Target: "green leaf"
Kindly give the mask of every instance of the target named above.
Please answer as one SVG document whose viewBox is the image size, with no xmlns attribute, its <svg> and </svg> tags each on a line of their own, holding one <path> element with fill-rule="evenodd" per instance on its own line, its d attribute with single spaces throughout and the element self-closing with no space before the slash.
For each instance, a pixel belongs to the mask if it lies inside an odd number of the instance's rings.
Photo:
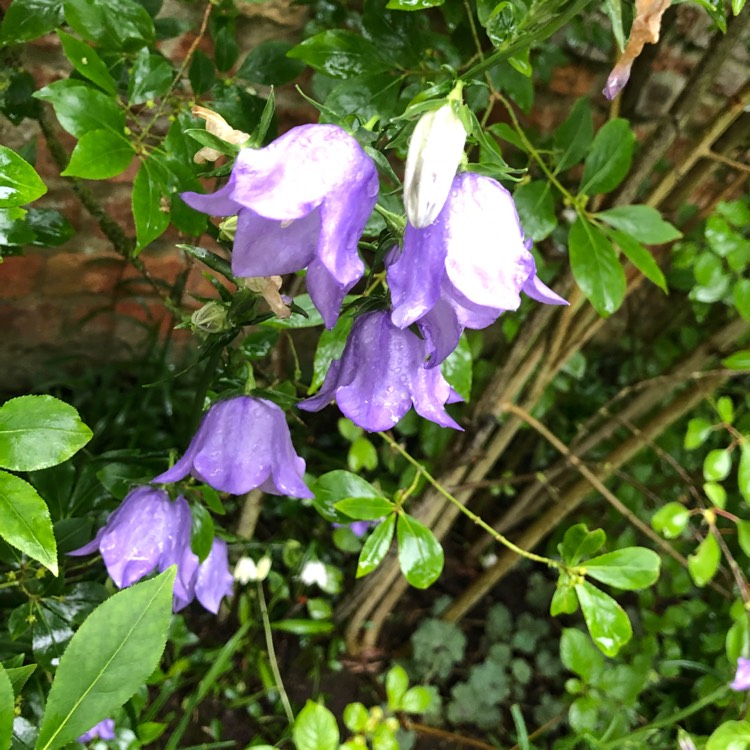
<svg viewBox="0 0 750 750">
<path fill-rule="evenodd" d="M 441 574 L 444 562 L 444 555 L 442 547 L 432 531 L 407 513 L 402 513 L 398 515 L 397 528 L 398 550 L 399 565 L 407 581 L 416 588 L 424 589 L 430 586 Z"/>
<path fill-rule="evenodd" d="M 359 34 L 339 29 L 325 31 L 305 40 L 287 53 L 288 58 L 299 59 L 311 67 L 333 78 L 351 78 L 366 73 L 371 74 L 389 69 L 391 65 L 380 53 L 377 47 Z"/>
<path fill-rule="evenodd" d="M 467 403 L 470 399 L 471 394 L 473 371 L 473 363 L 471 349 L 466 335 L 462 334 L 457 346 L 441 365 L 441 370 L 444 377 L 453 388 Z"/>
<path fill-rule="evenodd" d="M 336 503 L 334 507 L 352 518 L 356 520 L 377 520 L 392 513 L 396 506 L 393 502 L 383 497 L 366 497 L 364 498 L 348 498 Z"/>
<path fill-rule="evenodd" d="M 626 206 L 618 206 L 595 214 L 596 218 L 629 235 L 638 241 L 648 244 L 663 244 L 681 238 L 683 234 L 670 223 L 664 220 L 655 208 L 645 205 L 630 205 Z"/>
<path fill-rule="evenodd" d="M 59 211 L 52 209 L 29 208 L 26 215 L 26 224 L 35 234 L 32 244 L 43 247 L 55 247 L 66 242 L 71 239 L 75 232 L 68 220 Z"/>
<path fill-rule="evenodd" d="M 119 135 L 124 134 L 125 124 L 125 115 L 123 110 L 119 108 L 113 98 L 81 81 L 68 79 L 54 82 L 34 93 L 34 97 L 51 103 L 61 126 L 68 132 L 78 138 L 91 131 L 102 129 L 109 130 Z"/>
<path fill-rule="evenodd" d="M 215 82 L 216 78 L 213 62 L 198 48 L 193 56 L 188 75 L 192 90 L 198 96 L 208 91 Z"/>
<path fill-rule="evenodd" d="M 610 120 L 597 132 L 585 161 L 580 192 L 587 195 L 591 195 L 611 192 L 618 186 L 627 174 L 630 168 L 635 140 L 635 136 L 627 121 L 620 118 Z"/>
<path fill-rule="evenodd" d="M 733 14 L 736 16 L 741 12 L 745 4 L 746 0 L 731 0 L 731 6 Z"/>
<path fill-rule="evenodd" d="M 568 717 L 568 721 L 572 729 L 577 733 L 583 735 L 589 735 L 595 731 L 597 726 L 599 707 L 598 701 L 592 696 L 582 696 L 575 699 L 569 708 Z"/>
<path fill-rule="evenodd" d="M 62 44 L 65 55 L 77 71 L 86 78 L 97 85 L 112 96 L 117 96 L 117 86 L 106 65 L 92 47 L 78 39 L 58 29 L 57 34 Z"/>
<path fill-rule="evenodd" d="M 565 578 L 561 575 L 550 603 L 550 615 L 555 617 L 561 614 L 573 614 L 578 608 L 578 602 L 572 582 L 569 576 L 565 576 Z"/>
<path fill-rule="evenodd" d="M 514 199 L 524 233 L 536 242 L 544 239 L 554 230 L 557 225 L 554 202 L 550 186 L 546 181 L 533 181 L 520 185 L 514 193 Z"/>
<path fill-rule="evenodd" d="M 77 411 L 71 406 L 51 396 L 22 396 L 6 402 L 0 409 L 0 466 L 15 471 L 34 471 L 59 464 L 71 457 L 91 439 L 93 433 L 81 421 Z"/>
<path fill-rule="evenodd" d="M 169 224 L 170 219 L 169 204 L 169 192 L 163 171 L 157 163 L 150 159 L 146 159 L 142 162 L 134 181 L 132 195 L 132 209 L 136 232 L 136 253 L 140 251 L 163 233 Z"/>
<path fill-rule="evenodd" d="M 7 672 L 0 664 L 0 748 L 4 749 L 11 747 L 11 743 L 13 734 L 13 726 L 15 715 L 15 697 L 13 688 Z"/>
<path fill-rule="evenodd" d="M 446 0 L 389 0 L 386 5 L 386 9 L 393 10 L 409 11 L 416 10 L 422 10 L 443 5 Z"/>
<path fill-rule="evenodd" d="M 391 546 L 393 538 L 396 520 L 395 514 L 391 514 L 375 527 L 365 541 L 359 556 L 357 568 L 356 577 L 360 578 L 368 574 L 377 568 L 385 557 Z"/>
<path fill-rule="evenodd" d="M 61 659 L 47 701 L 35 750 L 54 750 L 69 743 L 120 707 L 141 687 L 157 666 L 163 652 L 172 613 L 172 588 L 176 569 L 174 566 L 155 578 L 132 586 L 117 593 L 94 610 L 77 631 Z"/>
<path fill-rule="evenodd" d="M 714 482 L 707 482 L 703 484 L 704 492 L 711 503 L 719 508 L 724 509 L 726 505 L 727 495 L 726 491 L 722 485 Z"/>
<path fill-rule="evenodd" d="M 4 17 L 0 33 L 0 46 L 10 45 L 33 40 L 52 31 L 61 24 L 63 19 L 62 6 L 62 0 L 13 0 Z"/>
<path fill-rule="evenodd" d="M 738 473 L 737 482 L 740 493 L 746 502 L 750 505 L 750 444 L 746 438 L 740 445 L 740 449 L 741 453 L 738 468 Z"/>
<path fill-rule="evenodd" d="M 98 43 L 105 49 L 132 51 L 153 43 L 155 39 L 155 31 L 153 21 L 141 4 L 132 0 L 107 0 L 107 2 L 92 2 L 92 0 L 64 0 L 65 19 L 70 26 L 83 37 Z"/>
<path fill-rule="evenodd" d="M 750 320 L 750 279 L 740 279 L 735 282 L 733 289 L 732 296 L 734 305 L 741 317 L 746 320 Z"/>
<path fill-rule="evenodd" d="M 690 517 L 690 513 L 681 503 L 673 501 L 668 503 L 658 510 L 651 518 L 651 524 L 652 528 L 666 538 L 671 539 L 678 537 L 684 530 L 689 522 Z"/>
<path fill-rule="evenodd" d="M 294 298 L 294 304 L 305 310 L 306 315 L 295 312 L 287 319 L 274 318 L 264 322 L 263 325 L 274 328 L 285 329 L 295 329 L 316 327 L 323 325 L 322 317 L 311 301 L 309 294 L 304 294 Z M 344 303 L 347 303 L 352 298 L 345 298 Z"/>
<path fill-rule="evenodd" d="M 292 49 L 293 45 L 285 41 L 273 40 L 267 40 L 257 45 L 246 58 L 235 75 L 239 78 L 263 85 L 284 85 L 299 76 L 305 67 L 302 61 L 287 57 L 287 53 Z"/>
<path fill-rule="evenodd" d="M 627 234 L 616 230 L 609 230 L 608 234 L 613 241 L 619 246 L 623 253 L 638 270 L 666 293 L 668 293 L 667 283 L 664 275 L 650 251 Z"/>
<path fill-rule="evenodd" d="M 568 117 L 557 130 L 554 137 L 554 143 L 555 151 L 558 152 L 556 172 L 565 170 L 581 161 L 585 155 L 593 139 L 593 120 L 589 101 L 585 97 L 576 101 Z"/>
<path fill-rule="evenodd" d="M 23 205 L 35 200 L 47 192 L 46 186 L 33 167 L 12 150 L 4 146 L 0 146 L 0 208 L 8 208 Z"/>
<path fill-rule="evenodd" d="M 716 403 L 716 410 L 722 422 L 731 425 L 734 421 L 734 407 L 732 399 L 727 396 L 721 396 Z"/>
<path fill-rule="evenodd" d="M 713 430 L 713 424 L 702 418 L 693 418 L 689 420 L 684 440 L 684 448 L 688 450 L 692 450 L 702 445 L 708 438 Z"/>
<path fill-rule="evenodd" d="M 401 710 L 401 702 L 409 686 L 409 678 L 405 669 L 398 664 L 390 669 L 386 675 L 385 682 L 388 710 L 395 711 Z"/>
<path fill-rule="evenodd" d="M 338 750 L 339 732 L 336 720 L 333 714 L 323 706 L 308 699 L 305 706 L 296 718 L 292 730 L 292 737 L 297 750 Z"/>
<path fill-rule="evenodd" d="M 571 268 L 575 279 L 582 291 L 591 302 L 601 317 L 607 317 L 616 311 L 623 301 L 626 290 L 626 278 L 613 247 L 603 232 L 582 217 L 578 217 L 571 228 L 569 235 L 569 248 Z"/>
<path fill-rule="evenodd" d="M 641 547 L 631 547 L 618 550 L 584 561 L 585 574 L 603 583 L 625 590 L 637 590 L 649 587 L 657 581 L 659 575 L 660 563 L 659 555 L 649 549 Z"/>
<path fill-rule="evenodd" d="M 302 619 L 287 619 L 274 622 L 271 625 L 272 629 L 297 635 L 315 635 L 328 633 L 332 632 L 334 626 L 331 622 Z"/>
<path fill-rule="evenodd" d="M 426 712 L 432 702 L 432 693 L 428 688 L 420 686 L 415 686 L 406 691 L 401 700 L 400 710 L 407 713 L 418 714 Z"/>
<path fill-rule="evenodd" d="M 339 502 L 348 498 L 359 498 L 382 499 L 381 493 L 368 482 L 355 474 L 342 470 L 336 470 L 320 476 L 312 483 L 311 488 L 314 495 L 314 503 L 317 510 L 330 522 L 349 523 L 351 519 L 336 510 L 335 505 Z"/>
<path fill-rule="evenodd" d="M 48 509 L 44 501 L 32 486 L 20 478 L 0 470 L 0 535 L 10 544 L 44 565 L 56 576 L 58 572 L 57 552 L 53 529 Z"/>
<path fill-rule="evenodd" d="M 560 642 L 560 659 L 565 668 L 581 677 L 586 683 L 590 683 L 595 676 L 601 672 L 604 666 L 604 660 L 599 650 L 593 646 L 591 640 L 580 630 L 576 628 L 564 628 Z"/>
<path fill-rule="evenodd" d="M 201 503 L 194 503 L 191 508 L 192 519 L 191 540 L 191 549 L 198 557 L 201 563 L 207 558 L 211 551 L 215 536 L 215 531 L 213 519 L 207 509 Z"/>
<path fill-rule="evenodd" d="M 82 136 L 71 155 L 70 161 L 67 167 L 61 174 L 65 176 L 74 176 L 89 179 L 107 179 L 121 174 L 130 164 L 134 155 L 133 145 L 124 137 L 109 130 L 100 129 L 87 132 Z"/>
<path fill-rule="evenodd" d="M 713 481 L 720 482 L 727 478 L 731 470 L 732 464 L 732 460 L 731 453 L 727 450 L 716 449 L 709 452 L 704 459 L 703 470 L 704 479 L 707 481 Z"/>
<path fill-rule="evenodd" d="M 315 393 L 321 386 L 332 362 L 341 357 L 350 331 L 353 323 L 353 318 L 348 315 L 341 315 L 332 329 L 325 329 L 320 335 L 315 353 L 313 368 L 313 377 L 308 390 L 308 394 Z"/>
<path fill-rule="evenodd" d="M 604 5 L 604 10 L 609 18 L 612 25 L 612 30 L 619 50 L 622 51 L 625 46 L 625 39 L 623 25 L 621 0 L 605 0 Z"/>
<path fill-rule="evenodd" d="M 613 658 L 619 651 L 632 637 L 632 628 L 628 616 L 619 604 L 611 597 L 598 589 L 585 580 L 582 584 L 576 584 L 575 588 L 586 623 L 593 641 L 604 654 Z"/>
<path fill-rule="evenodd" d="M 693 270 L 697 285 L 690 292 L 689 297 L 703 303 L 713 303 L 724 298 L 730 287 L 731 279 L 724 266 L 722 260 L 710 251 L 705 251 L 699 255 L 694 264 Z"/>
<path fill-rule="evenodd" d="M 746 556 L 750 557 L 750 521 L 738 520 L 737 524 L 738 540 L 740 546 Z"/>
<path fill-rule="evenodd" d="M 746 721 L 727 721 L 720 725 L 709 737 L 704 750 L 746 750 L 750 745 L 750 722 Z"/>
<path fill-rule="evenodd" d="M 175 72 L 170 63 L 159 54 L 150 54 L 148 48 L 144 47 L 137 54 L 130 72 L 128 91 L 128 98 L 131 105 L 141 104 L 161 97 L 169 90 Z"/>
<path fill-rule="evenodd" d="M 596 553 L 602 546 L 606 540 L 606 534 L 601 528 L 590 532 L 585 524 L 580 523 L 568 528 L 565 533 L 563 540 L 557 547 L 562 560 L 569 566 L 574 567 L 583 559 L 587 558 Z"/>
<path fill-rule="evenodd" d="M 688 557 L 688 570 L 696 586 L 701 587 L 705 586 L 714 576 L 718 569 L 721 558 L 721 549 L 713 533 L 709 533 L 697 548 L 696 552 Z"/>
<path fill-rule="evenodd" d="M 722 360 L 722 365 L 728 369 L 741 370 L 750 370 L 750 350 L 745 350 L 736 352 Z"/>
</svg>

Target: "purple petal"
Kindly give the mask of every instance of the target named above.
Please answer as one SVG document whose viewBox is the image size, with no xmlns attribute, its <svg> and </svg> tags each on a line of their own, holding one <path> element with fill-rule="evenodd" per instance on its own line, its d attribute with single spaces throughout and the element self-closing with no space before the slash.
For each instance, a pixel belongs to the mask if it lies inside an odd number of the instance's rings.
<svg viewBox="0 0 750 750">
<path fill-rule="evenodd" d="M 741 657 L 738 657 L 737 666 L 735 677 L 732 683 L 730 683 L 730 688 L 736 691 L 742 691 L 750 689 L 750 659 Z"/>
<path fill-rule="evenodd" d="M 215 537 L 210 553 L 198 569 L 195 587 L 195 596 L 203 606 L 214 614 L 218 613 L 221 600 L 224 596 L 231 596 L 233 589 L 234 580 L 229 568 L 226 542 Z"/>
<path fill-rule="evenodd" d="M 558 295 L 548 287 L 537 277 L 536 272 L 527 279 L 521 290 L 528 296 L 538 302 L 555 305 L 569 305 L 567 301 Z"/>
<path fill-rule="evenodd" d="M 115 729 L 115 723 L 113 719 L 109 718 L 105 718 L 85 733 L 77 738 L 77 742 L 84 743 L 89 742 L 95 739 L 112 740 L 116 738 Z"/>
<path fill-rule="evenodd" d="M 425 367 L 431 369 L 445 360 L 457 347 L 464 327 L 459 323 L 454 307 L 446 299 L 441 298 L 430 310 L 419 319 L 417 324 L 426 342 L 426 352 L 430 358 Z"/>
</svg>

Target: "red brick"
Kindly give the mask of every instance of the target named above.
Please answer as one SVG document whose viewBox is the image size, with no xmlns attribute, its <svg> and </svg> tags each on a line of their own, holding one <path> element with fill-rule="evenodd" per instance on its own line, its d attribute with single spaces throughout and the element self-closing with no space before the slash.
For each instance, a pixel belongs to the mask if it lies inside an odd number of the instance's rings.
<svg viewBox="0 0 750 750">
<path fill-rule="evenodd" d="M 122 276 L 124 262 L 117 256 L 98 255 L 94 257 L 88 256 L 79 251 L 69 253 L 59 253 L 51 257 L 46 265 L 44 281 L 44 295 L 71 296 L 90 293 L 111 295 Z"/>
<path fill-rule="evenodd" d="M 36 289 L 43 263 L 42 256 L 35 254 L 7 257 L 0 265 L 0 299 L 16 299 L 33 294 Z"/>
</svg>

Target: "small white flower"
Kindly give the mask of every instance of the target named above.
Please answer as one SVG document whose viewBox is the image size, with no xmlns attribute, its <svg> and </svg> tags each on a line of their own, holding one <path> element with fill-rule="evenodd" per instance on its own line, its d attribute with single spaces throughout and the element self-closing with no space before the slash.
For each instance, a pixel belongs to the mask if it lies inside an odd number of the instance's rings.
<svg viewBox="0 0 750 750">
<path fill-rule="evenodd" d="M 242 557 L 238 560 L 234 570 L 233 577 L 240 584 L 245 585 L 252 581 L 263 581 L 269 574 L 271 567 L 271 560 L 268 556 L 264 556 L 256 563 L 251 557 Z"/>
<path fill-rule="evenodd" d="M 316 560 L 305 562 L 300 574 L 300 579 L 304 584 L 309 585 L 317 584 L 320 588 L 325 589 L 328 582 L 328 573 L 325 565 L 321 562 Z"/>
<path fill-rule="evenodd" d="M 416 125 L 409 146 L 405 170 L 404 187 L 404 200 L 407 217 L 415 228 L 426 228 L 436 220 L 448 197 L 452 182 L 462 158 L 467 134 L 463 124 L 454 111 L 451 103 L 447 102 L 441 107 L 424 114 Z"/>
</svg>

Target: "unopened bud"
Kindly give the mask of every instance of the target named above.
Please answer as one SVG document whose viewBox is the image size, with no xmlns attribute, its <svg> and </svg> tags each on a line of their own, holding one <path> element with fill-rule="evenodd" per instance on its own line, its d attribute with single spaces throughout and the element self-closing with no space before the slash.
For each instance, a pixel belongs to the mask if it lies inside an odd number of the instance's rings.
<svg viewBox="0 0 750 750">
<path fill-rule="evenodd" d="M 237 226 L 238 217 L 236 215 L 228 218 L 219 224 L 219 239 L 233 242 L 235 237 Z"/>
<path fill-rule="evenodd" d="M 424 114 L 417 124 L 410 141 L 405 169 L 404 190 L 404 200 L 407 217 L 413 226 L 419 228 L 427 227 L 436 220 L 446 201 L 455 175 L 462 158 L 466 135 L 466 131 L 461 121 L 454 111 L 452 104 L 448 102 L 439 108 Z"/>
<path fill-rule="evenodd" d="M 202 307 L 195 311 L 191 316 L 191 322 L 194 328 L 209 333 L 214 333 L 223 331 L 228 329 L 227 322 L 227 313 L 225 307 L 219 302 L 212 301 L 207 303 Z"/>
</svg>

